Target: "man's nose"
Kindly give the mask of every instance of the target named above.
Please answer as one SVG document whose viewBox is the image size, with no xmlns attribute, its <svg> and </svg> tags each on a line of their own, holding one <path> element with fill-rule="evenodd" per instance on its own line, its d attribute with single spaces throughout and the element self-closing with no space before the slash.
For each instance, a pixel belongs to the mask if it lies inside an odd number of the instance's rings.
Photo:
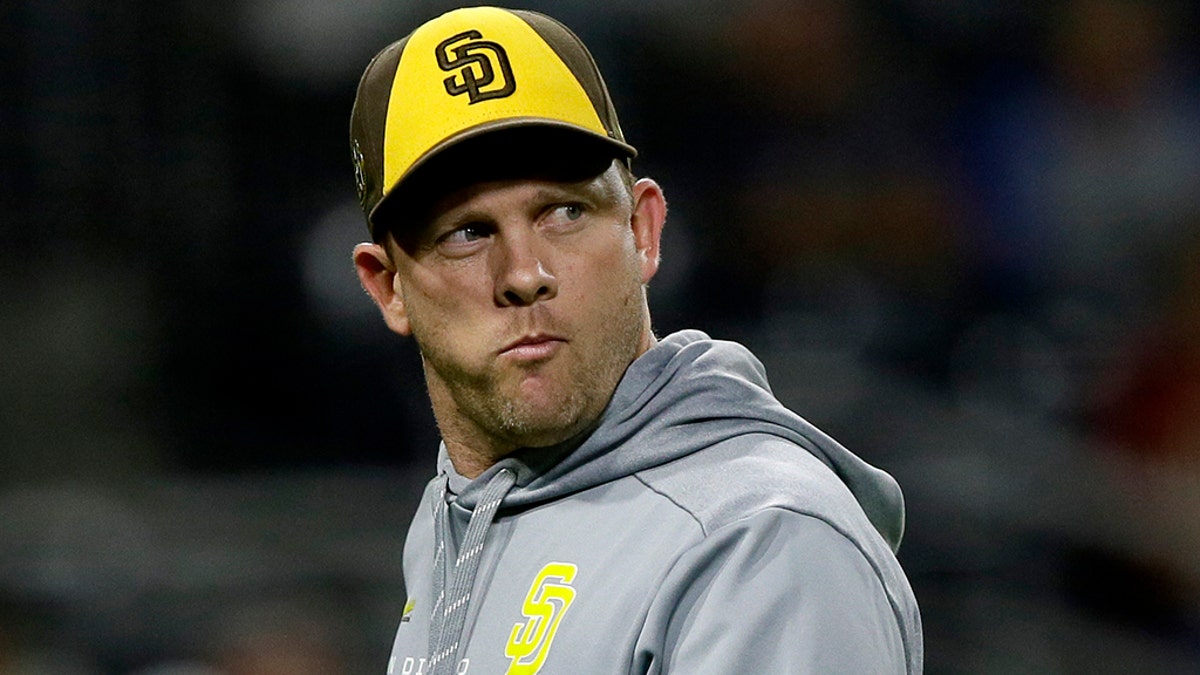
<svg viewBox="0 0 1200 675">
<path fill-rule="evenodd" d="M 502 237 L 500 244 L 495 250 L 496 256 L 494 262 L 496 268 L 495 300 L 499 306 L 528 306 L 540 300 L 549 300 L 557 295 L 558 282 L 551 270 L 546 267 L 543 260 L 545 252 L 538 250 L 536 235 L 531 232 L 516 234 Z"/>
</svg>

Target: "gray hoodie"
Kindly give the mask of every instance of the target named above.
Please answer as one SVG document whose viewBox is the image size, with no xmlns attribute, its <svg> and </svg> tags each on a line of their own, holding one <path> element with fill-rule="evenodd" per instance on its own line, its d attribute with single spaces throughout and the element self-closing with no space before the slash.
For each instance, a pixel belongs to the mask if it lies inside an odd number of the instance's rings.
<svg viewBox="0 0 1200 675">
<path fill-rule="evenodd" d="M 596 428 L 572 443 L 510 455 L 471 482 L 455 472 L 442 447 L 439 475 L 430 482 L 403 549 L 408 599 L 389 661 L 388 674 L 546 674 L 917 673 L 922 669 L 923 649 L 920 616 L 910 586 L 894 555 L 904 529 L 903 497 L 896 483 L 779 403 L 771 393 L 762 364 L 745 347 L 688 330 L 667 337 L 630 365 Z"/>
</svg>

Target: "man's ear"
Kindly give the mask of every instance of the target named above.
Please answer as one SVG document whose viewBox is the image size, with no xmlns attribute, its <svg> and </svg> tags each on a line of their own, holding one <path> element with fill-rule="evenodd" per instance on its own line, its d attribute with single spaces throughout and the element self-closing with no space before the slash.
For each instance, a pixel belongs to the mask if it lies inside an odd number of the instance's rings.
<svg viewBox="0 0 1200 675">
<path fill-rule="evenodd" d="M 648 283 L 658 270 L 660 257 L 660 243 L 667 212 L 665 197 L 659 185 L 651 179 L 642 178 L 635 183 L 633 189 L 634 203 L 631 224 L 637 249 L 641 258 L 642 283 Z"/>
<path fill-rule="evenodd" d="M 379 308 L 388 327 L 398 334 L 406 336 L 411 335 L 411 329 L 402 295 L 402 291 L 396 269 L 382 245 L 373 243 L 359 243 L 353 250 L 354 263 L 361 285 Z"/>
</svg>

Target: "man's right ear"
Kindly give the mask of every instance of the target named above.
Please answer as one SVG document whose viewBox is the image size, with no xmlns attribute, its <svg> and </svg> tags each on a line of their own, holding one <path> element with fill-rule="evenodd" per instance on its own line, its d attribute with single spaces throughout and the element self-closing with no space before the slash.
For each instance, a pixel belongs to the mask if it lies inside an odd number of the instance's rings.
<svg viewBox="0 0 1200 675">
<path fill-rule="evenodd" d="M 382 245 L 373 243 L 361 243 L 354 247 L 353 256 L 355 266 L 361 285 L 379 308 L 387 325 L 392 331 L 405 336 L 411 335 L 411 329 L 403 299 L 401 287 L 396 269 Z"/>
</svg>

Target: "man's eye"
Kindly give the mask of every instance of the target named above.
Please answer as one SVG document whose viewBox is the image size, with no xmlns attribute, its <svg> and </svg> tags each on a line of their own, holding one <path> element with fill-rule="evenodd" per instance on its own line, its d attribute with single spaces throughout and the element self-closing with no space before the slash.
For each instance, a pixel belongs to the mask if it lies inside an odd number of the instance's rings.
<svg viewBox="0 0 1200 675">
<path fill-rule="evenodd" d="M 440 238 L 440 243 L 456 246 L 469 244 L 489 236 L 489 231 L 484 225 L 466 225 L 455 229 L 447 233 Z"/>
<path fill-rule="evenodd" d="M 558 222 L 572 222 L 577 221 L 585 215 L 585 208 L 579 204 L 563 204 L 555 207 L 551 212 L 551 220 Z"/>
</svg>

